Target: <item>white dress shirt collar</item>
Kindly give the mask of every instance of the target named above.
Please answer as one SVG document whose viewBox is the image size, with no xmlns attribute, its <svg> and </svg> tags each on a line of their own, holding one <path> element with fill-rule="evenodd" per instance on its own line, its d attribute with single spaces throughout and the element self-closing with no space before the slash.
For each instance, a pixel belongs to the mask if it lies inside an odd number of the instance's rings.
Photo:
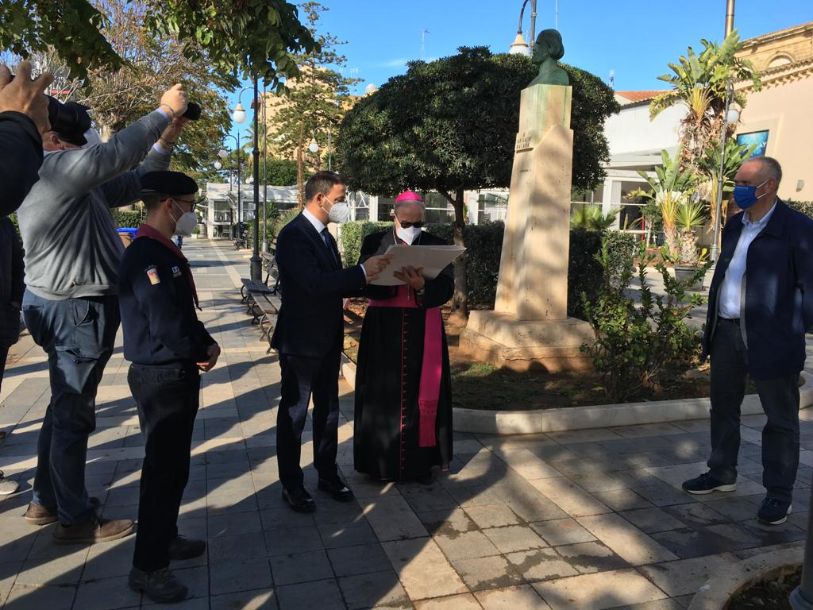
<svg viewBox="0 0 813 610">
<path fill-rule="evenodd" d="M 320 235 L 326 227 L 326 225 L 314 215 L 306 208 L 301 212 L 312 225 Z"/>
</svg>

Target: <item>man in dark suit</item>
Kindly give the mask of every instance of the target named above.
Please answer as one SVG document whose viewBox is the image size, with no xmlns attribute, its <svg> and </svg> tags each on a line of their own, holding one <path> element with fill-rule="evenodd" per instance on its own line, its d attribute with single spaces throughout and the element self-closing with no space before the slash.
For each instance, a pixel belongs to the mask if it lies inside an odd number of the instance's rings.
<svg viewBox="0 0 813 610">
<path fill-rule="evenodd" d="M 332 172 L 317 172 L 305 185 L 306 207 L 278 234 L 276 255 L 282 292 L 282 302 L 271 345 L 278 351 L 281 370 L 281 397 L 277 420 L 277 455 L 284 499 L 294 511 L 314 512 L 315 503 L 305 488 L 303 474 L 300 464 L 301 438 L 311 394 L 314 402 L 313 421 L 314 463 L 319 475 L 318 488 L 339 501 L 350 501 L 354 496 L 337 470 L 336 463 L 339 409 L 338 382 L 343 335 L 342 298 L 359 292 L 386 267 L 388 260 L 385 256 L 372 257 L 360 265 L 343 270 L 337 245 L 325 226 L 330 222 L 345 222 L 349 216 L 349 208 L 345 200 L 346 189 L 340 177 Z"/>
</svg>

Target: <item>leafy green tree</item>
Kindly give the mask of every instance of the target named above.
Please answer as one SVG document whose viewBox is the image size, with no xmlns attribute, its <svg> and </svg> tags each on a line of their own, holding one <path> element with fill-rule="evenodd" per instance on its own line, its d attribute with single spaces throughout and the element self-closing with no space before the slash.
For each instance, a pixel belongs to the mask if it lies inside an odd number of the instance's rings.
<svg viewBox="0 0 813 610">
<path fill-rule="evenodd" d="M 277 186 L 287 186 L 296 184 L 297 180 L 297 166 L 296 161 L 289 159 L 268 159 L 266 168 L 264 163 L 261 166 L 261 170 L 265 168 L 265 176 L 266 184 Z"/>
<path fill-rule="evenodd" d="M 105 15 L 87 0 L 3 0 L 0 4 L 0 48 L 24 57 L 34 52 L 44 53 L 51 48 L 64 60 L 73 76 L 84 78 L 89 68 L 97 67 L 113 72 L 122 66 L 123 60 L 113 48 L 101 30 L 105 25 Z"/>
<path fill-rule="evenodd" d="M 317 172 L 321 167 L 322 155 L 329 152 L 328 146 L 345 112 L 349 87 L 357 81 L 343 76 L 337 69 L 345 65 L 347 59 L 336 50 L 342 43 L 333 34 L 316 32 L 321 13 L 327 9 L 318 2 L 308 1 L 301 4 L 311 31 L 318 45 L 315 50 L 291 56 L 298 67 L 299 75 L 287 81 L 285 93 L 277 99 L 277 111 L 273 121 L 273 126 L 268 135 L 269 144 L 277 154 L 295 158 L 298 172 L 297 183 L 302 204 L 306 167 Z M 313 139 L 320 148 L 316 153 L 309 152 L 308 145 Z"/>
<path fill-rule="evenodd" d="M 350 187 L 381 195 L 392 195 L 403 189 L 434 190 L 442 194 L 455 209 L 454 242 L 462 245 L 465 220 L 464 190 L 509 186 L 519 115 L 520 93 L 536 75 L 538 69 L 526 57 L 504 54 L 492 55 L 486 47 L 464 48 L 456 55 L 431 62 L 411 62 L 405 75 L 393 77 L 375 93 L 364 98 L 347 114 L 340 127 L 337 152 L 339 166 Z M 604 177 L 602 165 L 610 157 L 603 131 L 604 119 L 620 109 L 611 90 L 594 75 L 566 65 L 573 88 L 572 128 L 574 133 L 573 187 L 591 189 Z M 456 263 L 454 309 L 463 313 L 467 311 L 465 265 L 461 256 Z"/>
<path fill-rule="evenodd" d="M 196 43 L 184 46 L 182 52 L 186 59 L 208 65 L 212 71 L 228 79 L 232 89 L 239 84 L 238 76 L 262 78 L 272 86 L 279 86 L 281 78 L 297 74 L 297 66 L 290 54 L 294 52 L 311 51 L 316 46 L 310 31 L 300 23 L 296 5 L 283 0 L 147 0 L 143 25 L 153 37 Z M 45 51 L 51 46 L 66 63 L 73 77 L 84 78 L 90 69 L 117 70 L 127 61 L 112 45 L 104 31 L 108 1 L 72 0 L 3 0 L 0 4 L 0 48 L 24 56 L 36 51 Z"/>
<path fill-rule="evenodd" d="M 182 51 L 189 43 L 181 43 L 173 39 L 157 40 L 143 29 L 142 25 L 147 5 L 139 0 L 108 0 L 105 6 L 107 21 L 104 32 L 114 44 L 114 50 L 128 61 L 118 71 L 112 73 L 102 68 L 90 69 L 85 79 L 70 79 L 68 68 L 55 52 L 36 53 L 33 58 L 38 68 L 54 73 L 56 77 L 52 89 L 62 101 L 73 100 L 89 106 L 98 130 L 106 137 L 130 124 L 156 107 L 156 102 L 169 83 L 183 82 L 191 100 L 200 104 L 204 110 L 200 120 L 188 124 L 173 155 L 173 167 L 202 178 L 207 168 L 215 161 L 220 141 L 230 125 L 226 99 L 221 92 L 228 84 L 228 80 L 215 73 L 208 65 L 189 61 Z"/>
</svg>

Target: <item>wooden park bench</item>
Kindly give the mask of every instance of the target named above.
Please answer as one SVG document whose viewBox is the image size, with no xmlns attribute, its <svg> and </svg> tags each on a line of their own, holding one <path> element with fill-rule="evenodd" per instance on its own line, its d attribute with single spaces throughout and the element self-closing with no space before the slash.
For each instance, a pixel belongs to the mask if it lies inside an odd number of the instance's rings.
<svg viewBox="0 0 813 610">
<path fill-rule="evenodd" d="M 257 322 L 261 331 L 260 340 L 267 340 L 269 346 L 265 353 L 270 353 L 272 348 L 271 343 L 273 331 L 281 303 L 280 295 L 276 294 L 261 293 L 253 296 L 253 303 L 255 311 L 259 313 Z"/>
<path fill-rule="evenodd" d="M 241 302 L 247 304 L 251 314 L 250 293 L 265 293 L 272 294 L 277 291 L 278 270 L 275 259 L 273 254 L 262 252 L 262 264 L 266 272 L 264 280 L 258 281 L 245 278 L 241 278 L 242 285 L 241 290 Z"/>
<path fill-rule="evenodd" d="M 272 333 L 281 302 L 280 295 L 279 274 L 273 253 L 262 253 L 262 264 L 266 271 L 264 280 L 260 282 L 243 279 L 243 286 L 241 290 L 242 301 L 247 305 L 247 313 L 252 316 L 252 324 L 257 324 L 261 331 L 260 340 L 267 340 L 270 345 L 266 353 L 271 351 L 271 341 Z"/>
</svg>

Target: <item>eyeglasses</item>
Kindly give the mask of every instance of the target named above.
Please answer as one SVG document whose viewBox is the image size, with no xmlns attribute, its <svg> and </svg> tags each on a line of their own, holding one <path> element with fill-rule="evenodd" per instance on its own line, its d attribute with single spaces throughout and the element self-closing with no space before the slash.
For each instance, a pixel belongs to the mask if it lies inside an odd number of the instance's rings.
<svg viewBox="0 0 813 610">
<path fill-rule="evenodd" d="M 405 221 L 400 221 L 399 219 L 399 223 L 402 228 L 409 228 L 413 227 L 417 228 L 421 228 L 425 225 L 424 221 L 409 222 Z"/>
<path fill-rule="evenodd" d="M 189 199 L 181 199 L 173 196 L 173 200 L 179 203 L 184 203 L 190 205 L 190 211 L 194 212 L 196 208 L 205 198 Z"/>
</svg>

